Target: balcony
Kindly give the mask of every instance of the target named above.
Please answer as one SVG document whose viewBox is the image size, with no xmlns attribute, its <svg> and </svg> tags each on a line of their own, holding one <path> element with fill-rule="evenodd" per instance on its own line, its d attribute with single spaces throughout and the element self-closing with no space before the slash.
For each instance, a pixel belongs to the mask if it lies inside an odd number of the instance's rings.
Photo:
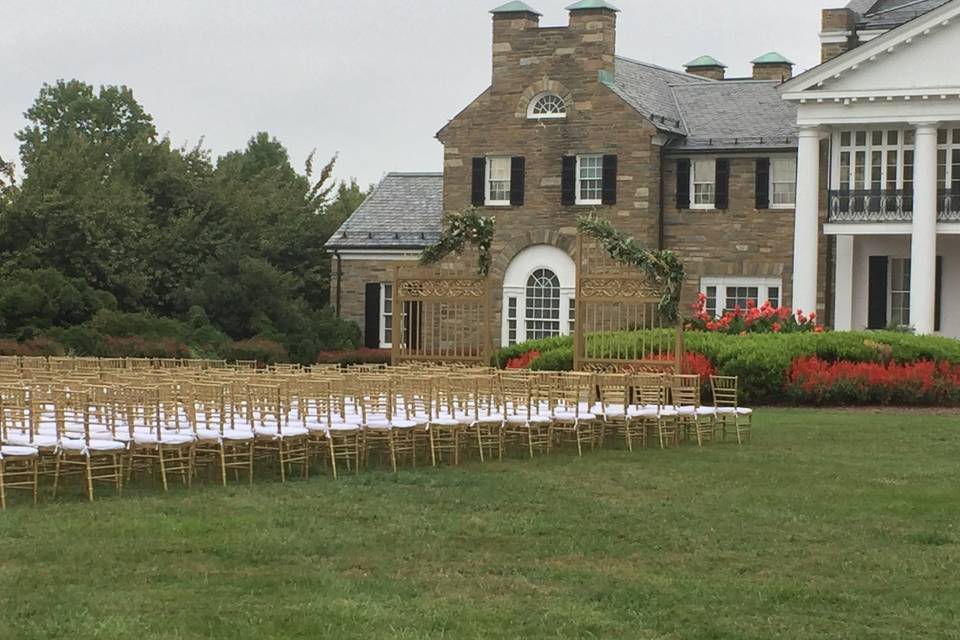
<svg viewBox="0 0 960 640">
<path fill-rule="evenodd" d="M 828 221 L 832 223 L 876 223 L 911 222 L 913 209 L 913 192 L 902 190 L 842 190 L 828 192 Z M 943 222 L 960 222 L 960 189 L 940 190 L 938 194 L 938 221 Z"/>
</svg>

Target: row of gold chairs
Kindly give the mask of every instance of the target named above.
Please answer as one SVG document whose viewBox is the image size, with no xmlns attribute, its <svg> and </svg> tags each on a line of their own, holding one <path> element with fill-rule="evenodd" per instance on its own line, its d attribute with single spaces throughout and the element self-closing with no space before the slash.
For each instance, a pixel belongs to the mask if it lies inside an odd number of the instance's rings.
<svg viewBox="0 0 960 640">
<path fill-rule="evenodd" d="M 0 364 L 0 506 L 5 506 L 7 489 L 27 491 L 37 500 L 39 485 L 48 479 L 54 496 L 71 477 L 81 478 L 87 499 L 94 500 L 95 486 L 109 485 L 119 494 L 134 476 L 155 477 L 166 491 L 173 481 L 189 488 L 196 477 L 211 476 L 224 485 L 231 480 L 253 482 L 257 465 L 277 468 L 282 482 L 294 475 L 307 478 L 313 465 L 322 465 L 334 478 L 344 470 L 355 473 L 379 461 L 395 471 L 401 466 L 459 464 L 463 456 L 500 460 L 510 450 L 532 458 L 569 444 L 579 453 L 612 444 L 632 450 L 655 443 L 664 448 L 690 441 L 702 446 L 732 433 L 741 444 L 749 437 L 752 412 L 740 406 L 736 378 L 713 377 L 710 381 L 711 404 L 701 404 L 701 379 L 697 376 L 526 372 L 443 366 L 357 367 L 353 369 L 284 367 L 261 369 L 243 364 L 230 366 L 89 366 L 48 361 L 46 367 L 24 367 L 21 360 L 15 368 Z"/>
</svg>

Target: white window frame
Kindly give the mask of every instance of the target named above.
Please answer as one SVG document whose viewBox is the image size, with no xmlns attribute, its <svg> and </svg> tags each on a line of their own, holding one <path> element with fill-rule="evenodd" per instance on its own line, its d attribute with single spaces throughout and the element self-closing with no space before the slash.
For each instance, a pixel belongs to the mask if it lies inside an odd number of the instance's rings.
<svg viewBox="0 0 960 640">
<path fill-rule="evenodd" d="M 531 120 L 540 120 L 563 119 L 567 117 L 567 104 L 565 100 L 557 94 L 552 92 L 544 92 L 535 96 L 528 105 L 527 114 L 527 118 Z M 557 98 L 563 106 L 563 113 L 539 114 L 535 114 L 534 109 L 541 100 L 551 96 Z"/>
<path fill-rule="evenodd" d="M 510 198 L 510 194 L 512 186 L 512 158 L 507 156 L 492 156 L 486 158 L 485 185 L 485 206 L 510 206 L 511 202 Z M 506 200 L 497 200 L 492 198 L 492 186 L 494 181 L 492 176 L 493 164 L 497 161 L 505 161 L 507 168 L 506 180 L 497 180 L 496 182 L 506 182 Z"/>
<path fill-rule="evenodd" d="M 954 155 L 960 153 L 960 128 L 951 127 L 938 130 L 938 191 L 952 192 L 954 183 L 960 188 L 960 175 L 956 175 L 960 169 L 960 162 L 954 162 Z"/>
<path fill-rule="evenodd" d="M 717 183 L 716 176 L 716 158 L 706 158 L 700 157 L 691 159 L 690 182 L 690 186 L 689 190 L 690 196 L 690 208 L 698 210 L 716 210 L 716 187 Z M 709 203 L 702 203 L 698 204 L 696 201 L 696 188 L 697 184 L 713 184 L 713 201 Z M 704 180 L 698 181 L 696 168 L 698 163 L 710 163 L 712 167 L 712 178 L 710 181 Z"/>
<path fill-rule="evenodd" d="M 911 307 L 912 297 L 910 287 L 911 282 L 909 276 L 912 265 L 911 257 L 888 256 L 887 309 L 887 321 L 888 327 L 895 324 L 894 312 L 894 295 L 906 296 L 906 305 L 899 308 L 906 312 L 906 322 L 897 322 L 895 326 L 902 327 L 906 327 L 911 326 Z M 906 288 L 894 288 L 894 263 L 900 263 L 900 271 L 906 275 Z"/>
<path fill-rule="evenodd" d="M 709 287 L 716 287 L 716 312 L 715 317 L 721 317 L 728 308 L 726 287 L 756 287 L 758 291 L 758 306 L 761 306 L 770 299 L 770 289 L 775 287 L 778 291 L 777 300 L 778 306 L 783 306 L 783 291 L 782 278 L 776 277 L 702 277 L 700 285 L 700 292 L 706 295 Z"/>
<path fill-rule="evenodd" d="M 915 129 L 892 126 L 859 126 L 836 131 L 833 138 L 832 155 L 831 190 L 869 191 L 878 183 L 882 191 L 891 189 L 904 190 L 913 185 L 915 157 Z M 843 155 L 847 156 L 847 179 L 843 180 Z M 849 144 L 843 145 L 844 135 L 849 135 Z M 897 139 L 895 143 L 889 140 L 895 131 Z M 876 133 L 881 133 L 880 144 L 875 139 Z M 857 138 L 859 133 L 865 134 L 861 143 Z M 891 154 L 895 154 L 896 162 L 891 164 Z M 875 156 L 879 154 L 880 162 L 878 166 Z M 858 155 L 862 155 L 862 160 L 858 160 Z"/>
<path fill-rule="evenodd" d="M 796 209 L 797 169 L 797 158 L 794 156 L 783 156 L 781 157 L 770 157 L 769 186 L 769 209 Z M 776 184 L 792 184 L 794 188 L 794 198 L 792 202 L 788 203 L 775 203 Z M 777 163 L 786 163 L 791 162 L 793 166 L 793 179 L 792 183 L 784 182 L 778 182 L 775 180 L 776 170 L 775 168 Z"/>
<path fill-rule="evenodd" d="M 602 205 L 603 201 L 603 154 L 585 154 L 577 156 L 576 169 L 576 195 L 575 204 L 581 206 L 593 206 Z M 595 199 L 586 199 L 582 198 L 582 161 L 586 159 L 598 159 L 600 172 L 598 180 L 600 184 L 599 193 L 599 197 Z"/>
<path fill-rule="evenodd" d="M 393 294 L 393 283 L 380 283 L 380 306 L 379 319 L 380 323 L 379 332 L 379 341 L 381 349 L 388 349 L 392 348 L 392 335 L 393 327 L 392 325 L 393 313 L 395 309 Z M 387 299 L 391 302 L 391 309 L 390 313 L 385 312 Z M 390 335 L 388 341 L 388 326 Z"/>
</svg>

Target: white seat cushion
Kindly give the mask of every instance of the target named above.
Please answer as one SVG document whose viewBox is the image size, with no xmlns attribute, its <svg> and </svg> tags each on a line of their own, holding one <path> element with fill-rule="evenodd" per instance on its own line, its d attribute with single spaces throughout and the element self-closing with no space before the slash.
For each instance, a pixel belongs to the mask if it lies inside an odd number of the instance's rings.
<svg viewBox="0 0 960 640">
<path fill-rule="evenodd" d="M 159 443 L 170 446 L 182 446 L 192 443 L 195 439 L 192 434 L 172 432 L 170 433 L 163 433 L 159 436 L 154 432 L 136 432 L 134 435 L 134 443 L 140 445 L 154 445 Z"/>
<path fill-rule="evenodd" d="M 124 450 L 126 447 L 125 443 L 111 440 L 91 440 L 88 445 L 84 440 L 72 439 L 65 439 L 61 441 L 61 446 L 64 451 L 85 453 L 92 452 L 112 452 Z"/>
<path fill-rule="evenodd" d="M 462 423 L 455 418 L 448 415 L 442 415 L 430 419 L 429 424 L 434 426 L 445 427 L 454 427 L 461 426 Z"/>
<path fill-rule="evenodd" d="M 716 414 L 723 415 L 732 415 L 736 414 L 741 415 L 752 415 L 753 411 L 752 409 L 740 407 L 739 408 L 727 407 L 717 407 L 716 410 Z"/>
<path fill-rule="evenodd" d="M 701 416 L 710 416 L 715 415 L 716 411 L 714 407 L 706 406 L 702 406 L 697 408 L 697 414 Z"/>
<path fill-rule="evenodd" d="M 659 411 L 658 407 L 640 406 L 632 406 L 628 408 L 628 415 L 633 418 L 653 418 L 659 416 Z"/>
<path fill-rule="evenodd" d="M 223 440 L 238 441 L 246 441 L 254 439 L 254 434 L 252 431 L 244 429 L 225 429 L 222 435 Z"/>
<path fill-rule="evenodd" d="M 34 434 L 31 442 L 29 434 L 18 432 L 8 432 L 6 441 L 11 445 L 17 445 L 35 448 L 52 448 L 58 446 L 58 439 L 55 435 L 39 434 Z"/>
<path fill-rule="evenodd" d="M 205 442 L 219 442 L 221 439 L 221 434 L 219 430 L 209 429 L 196 429 L 196 437 L 198 441 Z"/>
<path fill-rule="evenodd" d="M 278 439 L 297 437 L 301 437 L 309 434 L 309 431 L 305 428 L 287 425 L 289 426 L 282 427 L 279 433 L 276 427 L 257 427 L 254 431 L 256 436 L 260 437 Z"/>
<path fill-rule="evenodd" d="M 578 415 L 577 413 L 570 411 L 572 412 L 558 412 L 554 414 L 554 419 L 560 422 L 567 423 L 596 421 L 596 414 L 582 412 Z"/>
<path fill-rule="evenodd" d="M 0 458 L 7 457 L 35 457 L 39 453 L 37 448 L 25 446 L 3 445 L 0 449 Z"/>
<path fill-rule="evenodd" d="M 549 416 L 536 414 L 532 415 L 528 418 L 524 413 L 520 415 L 512 415 L 507 417 L 507 423 L 513 425 L 524 425 L 528 424 L 533 425 L 545 425 L 550 423 L 551 419 Z"/>
<path fill-rule="evenodd" d="M 329 425 L 328 432 L 356 432 L 360 429 L 359 425 L 351 423 L 333 423 Z"/>
<path fill-rule="evenodd" d="M 478 420 L 477 420 L 479 424 L 489 425 L 490 424 L 500 424 L 504 422 L 504 416 L 498 413 L 488 414 L 489 415 L 480 414 Z"/>
</svg>

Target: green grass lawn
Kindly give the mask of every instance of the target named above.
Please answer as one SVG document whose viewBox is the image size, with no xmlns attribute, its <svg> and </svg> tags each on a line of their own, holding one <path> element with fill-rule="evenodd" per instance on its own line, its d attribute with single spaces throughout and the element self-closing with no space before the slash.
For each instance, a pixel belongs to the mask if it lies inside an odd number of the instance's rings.
<svg viewBox="0 0 960 640">
<path fill-rule="evenodd" d="M 0 639 L 307 638 L 757 638 L 960 638 L 960 418 L 905 413 L 763 410 L 757 417 L 753 444 L 643 452 L 603 451 L 579 459 L 563 453 L 546 459 L 390 474 L 373 472 L 335 482 L 325 477 L 285 485 L 262 480 L 252 488 L 204 486 L 163 496 L 149 487 L 135 487 L 122 499 L 107 498 L 92 505 L 73 499 L 32 508 L 22 504 L 0 514 Z"/>
</svg>

